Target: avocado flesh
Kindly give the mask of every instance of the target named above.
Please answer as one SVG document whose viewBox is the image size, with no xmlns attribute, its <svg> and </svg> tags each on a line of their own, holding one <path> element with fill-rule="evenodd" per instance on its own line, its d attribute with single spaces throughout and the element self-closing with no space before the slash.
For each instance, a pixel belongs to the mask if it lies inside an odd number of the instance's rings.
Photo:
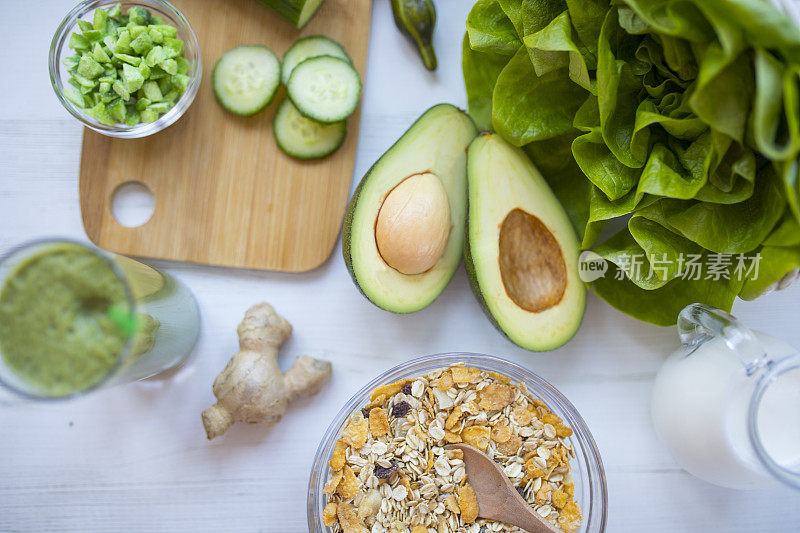
<svg viewBox="0 0 800 533">
<path fill-rule="evenodd" d="M 358 185 L 348 206 L 343 228 L 343 252 L 346 265 L 354 281 L 364 295 L 377 306 L 396 313 L 410 313 L 422 309 L 434 301 L 447 285 L 458 266 L 463 251 L 464 241 L 467 194 L 466 171 L 466 150 L 478 132 L 471 119 L 461 110 L 449 104 L 439 104 L 426 111 L 406 132 L 373 166 Z M 440 179 L 448 197 L 451 221 L 451 230 L 442 255 L 432 268 L 423 273 L 413 275 L 403 274 L 386 264 L 379 253 L 375 238 L 375 224 L 383 201 L 397 185 L 410 176 L 430 171 Z"/>
<path fill-rule="evenodd" d="M 586 290 L 578 275 L 579 244 L 574 230 L 564 210 L 539 172 L 524 153 L 495 134 L 486 134 L 473 141 L 468 152 L 468 185 L 469 195 L 467 244 L 465 252 L 466 267 L 472 288 L 487 315 L 499 330 L 520 347 L 534 351 L 543 351 L 555 349 L 570 340 L 580 325 L 585 309 Z"/>
</svg>

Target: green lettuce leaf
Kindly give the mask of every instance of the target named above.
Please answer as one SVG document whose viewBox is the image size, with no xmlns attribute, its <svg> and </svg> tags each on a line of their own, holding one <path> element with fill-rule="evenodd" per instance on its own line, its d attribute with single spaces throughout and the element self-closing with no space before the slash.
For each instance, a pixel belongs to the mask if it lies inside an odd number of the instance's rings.
<svg viewBox="0 0 800 533">
<path fill-rule="evenodd" d="M 492 125 L 492 101 L 495 85 L 498 77 L 509 60 L 509 57 L 489 52 L 481 52 L 473 50 L 469 43 L 469 37 L 465 33 L 462 50 L 462 68 L 467 93 L 468 111 L 478 128 L 484 130 L 490 129 Z"/>
<path fill-rule="evenodd" d="M 478 0 L 468 16 L 466 23 L 470 46 L 474 51 L 488 52 L 505 55 L 513 55 L 522 44 L 515 27 L 497 0 Z"/>
<path fill-rule="evenodd" d="M 525 47 L 518 50 L 499 75 L 493 94 L 492 118 L 494 130 L 514 145 L 521 146 L 534 141 L 548 139 L 571 133 L 575 131 L 572 125 L 573 116 L 585 99 L 586 92 L 570 80 L 564 69 L 551 72 L 543 76 L 537 76 Z"/>
<path fill-rule="evenodd" d="M 761 257 L 758 272 L 754 272 L 745 282 L 740 295 L 741 299 L 750 300 L 755 299 L 767 291 L 788 274 L 800 269 L 800 224 L 791 214 L 787 213 L 782 222 L 764 243 L 759 252 Z"/>
</svg>

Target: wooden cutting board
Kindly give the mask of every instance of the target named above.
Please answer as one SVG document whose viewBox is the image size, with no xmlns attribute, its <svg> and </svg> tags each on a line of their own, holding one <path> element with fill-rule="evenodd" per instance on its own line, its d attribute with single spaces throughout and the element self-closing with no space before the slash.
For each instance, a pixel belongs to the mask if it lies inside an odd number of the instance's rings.
<svg viewBox="0 0 800 533">
<path fill-rule="evenodd" d="M 371 0 L 326 0 L 313 20 L 300 32 L 255 0 L 171 0 L 193 26 L 200 44 L 204 77 L 194 104 L 177 123 L 154 135 L 143 139 L 113 139 L 85 129 L 80 170 L 80 199 L 83 222 L 89 238 L 98 246 L 121 254 L 222 266 L 296 272 L 306 271 L 321 265 L 332 252 L 339 232 L 352 181 L 361 107 L 347 120 L 348 134 L 343 146 L 333 155 L 311 163 L 293 160 L 278 149 L 272 134 L 272 119 L 278 102 L 286 95 L 282 88 L 268 110 L 254 117 L 241 118 L 224 111 L 215 100 L 210 82 L 213 66 L 223 52 L 241 44 L 265 43 L 280 57 L 298 37 L 316 34 L 327 35 L 344 45 L 360 75 L 364 77 L 369 36 Z M 145 224 L 131 229 L 116 222 L 111 210 L 112 198 L 119 185 L 141 181 L 155 196 L 155 212 Z"/>
</svg>

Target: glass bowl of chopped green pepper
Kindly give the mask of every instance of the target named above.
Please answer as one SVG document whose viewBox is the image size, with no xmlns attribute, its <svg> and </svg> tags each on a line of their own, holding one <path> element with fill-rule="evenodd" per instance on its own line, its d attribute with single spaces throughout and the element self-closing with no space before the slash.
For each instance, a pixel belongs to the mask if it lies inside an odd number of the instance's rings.
<svg viewBox="0 0 800 533">
<path fill-rule="evenodd" d="M 190 106 L 196 96 L 202 76 L 202 65 L 198 40 L 187 19 L 169 2 L 162 0 L 141 0 L 134 2 L 119 2 L 111 0 L 84 0 L 68 13 L 54 35 L 50 49 L 49 68 L 52 85 L 59 99 L 68 111 L 86 126 L 105 135 L 122 138 L 138 138 L 154 134 L 176 122 Z"/>
</svg>

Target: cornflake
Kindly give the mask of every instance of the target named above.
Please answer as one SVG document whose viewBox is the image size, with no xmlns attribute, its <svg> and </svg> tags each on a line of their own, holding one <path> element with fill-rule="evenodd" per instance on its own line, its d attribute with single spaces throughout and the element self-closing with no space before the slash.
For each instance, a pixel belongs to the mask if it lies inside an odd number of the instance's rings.
<svg viewBox="0 0 800 533">
<path fill-rule="evenodd" d="M 467 524 L 473 523 L 476 519 L 478 515 L 478 504 L 476 496 L 471 486 L 468 483 L 459 489 L 458 494 L 458 505 L 460 509 L 463 522 Z"/>
<path fill-rule="evenodd" d="M 370 410 L 369 415 L 369 428 L 373 437 L 379 437 L 389 433 L 390 427 L 389 418 L 385 410 L 379 407 L 375 407 Z"/>
<path fill-rule="evenodd" d="M 435 370 L 414 379 L 403 379 L 377 388 L 371 393 L 369 403 L 351 414 L 331 455 L 329 479 L 322 492 L 327 495 L 322 520 L 335 533 L 431 533 L 524 532 L 519 528 L 478 517 L 477 499 L 467 476 L 461 450 L 446 449 L 447 444 L 464 442 L 483 450 L 493 458 L 528 504 L 549 522 L 566 533 L 577 532 L 582 522 L 581 512 L 574 500 L 575 490 L 569 463 L 576 456 L 569 441 L 572 431 L 541 399 L 533 397 L 526 387 L 496 373 L 459 365 Z"/>
<path fill-rule="evenodd" d="M 459 384 L 476 383 L 480 378 L 480 372 L 478 369 L 469 367 L 454 366 L 450 368 L 452 376 L 454 382 Z"/>
<path fill-rule="evenodd" d="M 343 478 L 343 472 L 339 471 L 332 474 L 330 479 L 326 483 L 323 489 L 322 494 L 331 494 L 335 492 L 338 486 Z"/>
<path fill-rule="evenodd" d="M 465 443 L 481 450 L 486 450 L 490 441 L 491 432 L 490 428 L 483 426 L 469 426 L 471 427 L 464 428 L 461 433 L 461 437 Z"/>
<path fill-rule="evenodd" d="M 492 383 L 479 392 L 480 397 L 479 406 L 483 409 L 489 411 L 495 411 L 500 410 L 507 406 L 514 400 L 515 394 L 514 389 L 508 385 L 500 383 Z"/>
<path fill-rule="evenodd" d="M 336 443 L 334 449 L 332 457 L 328 464 L 333 471 L 337 471 L 342 469 L 345 463 L 346 459 L 346 452 L 348 445 L 340 438 Z"/>
<path fill-rule="evenodd" d="M 354 449 L 360 449 L 366 442 L 369 436 L 369 431 L 368 424 L 362 413 L 359 411 L 352 417 L 349 425 L 344 430 L 342 436 L 342 440 L 347 444 Z"/>
<path fill-rule="evenodd" d="M 359 517 L 356 509 L 351 505 L 347 503 L 342 503 L 338 505 L 337 514 L 338 521 L 344 533 L 369 533 L 369 531 L 364 525 Z"/>
<path fill-rule="evenodd" d="M 353 471 L 349 466 L 345 466 L 343 470 L 343 478 L 336 488 L 336 494 L 340 496 L 345 501 L 351 500 L 358 494 L 361 483 L 355 475 Z"/>
<path fill-rule="evenodd" d="M 323 524 L 329 527 L 333 525 L 336 521 L 336 516 L 338 505 L 334 502 L 329 502 L 325 507 L 323 511 Z"/>
</svg>

